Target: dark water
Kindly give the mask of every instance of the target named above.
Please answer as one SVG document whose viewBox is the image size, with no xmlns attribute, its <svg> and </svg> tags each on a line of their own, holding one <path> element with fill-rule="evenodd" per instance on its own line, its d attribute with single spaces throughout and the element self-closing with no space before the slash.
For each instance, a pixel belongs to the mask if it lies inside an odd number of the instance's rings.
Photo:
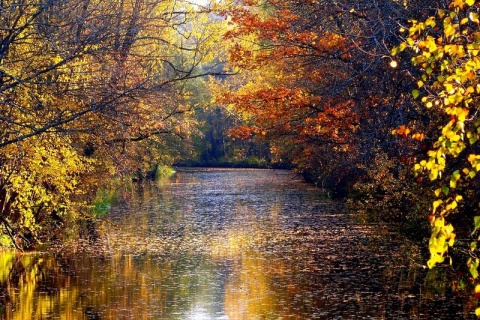
<svg viewBox="0 0 480 320">
<path fill-rule="evenodd" d="M 409 252 L 405 258 L 406 247 L 398 243 L 395 236 L 378 227 L 357 225 L 345 213 L 341 205 L 322 198 L 321 192 L 287 171 L 260 170 L 182 170 L 158 186 L 147 186 L 124 195 L 127 200 L 112 208 L 108 218 L 111 222 L 105 231 L 109 234 L 108 244 L 89 253 L 53 254 L 42 253 L 23 255 L 0 251 L 0 319 L 252 319 L 458 319 L 471 318 L 476 302 L 471 298 L 453 293 L 442 268 L 429 271 L 413 259 L 415 252 Z"/>
</svg>

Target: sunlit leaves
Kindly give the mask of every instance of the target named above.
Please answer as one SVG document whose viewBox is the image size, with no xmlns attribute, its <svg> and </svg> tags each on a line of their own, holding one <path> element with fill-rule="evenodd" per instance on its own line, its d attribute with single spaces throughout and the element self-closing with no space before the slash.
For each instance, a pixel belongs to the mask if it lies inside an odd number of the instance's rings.
<svg viewBox="0 0 480 320">
<path fill-rule="evenodd" d="M 414 167 L 416 174 L 428 173 L 430 180 L 438 182 L 442 186 L 434 191 L 435 199 L 432 204 L 432 211 L 435 216 L 430 243 L 430 259 L 427 266 L 431 267 L 443 262 L 448 255 L 448 249 L 454 242 L 449 234 L 453 234 L 453 226 L 445 222 L 445 218 L 455 221 L 450 215 L 458 210 L 459 205 L 464 202 L 469 203 L 476 202 L 476 199 L 466 199 L 459 193 L 465 193 L 480 169 L 480 157 L 473 151 L 477 146 L 480 123 L 477 118 L 479 84 L 477 75 L 480 71 L 480 61 L 478 57 L 480 45 L 478 34 L 478 9 L 474 0 L 455 0 L 450 3 L 449 7 L 437 10 L 436 14 L 423 21 L 412 21 L 405 42 L 394 49 L 391 54 L 396 54 L 408 48 L 413 51 L 412 63 L 422 71 L 421 79 L 417 82 L 418 88 L 412 92 L 413 98 L 419 98 L 429 111 L 442 115 L 444 121 L 438 133 L 438 137 L 427 154 L 428 158 L 417 163 Z M 477 278 L 479 261 L 477 257 L 468 259 L 468 267 L 473 278 Z M 472 253 L 476 255 L 476 241 L 471 244 Z M 478 220 L 476 216 L 474 231 L 478 229 Z"/>
<path fill-rule="evenodd" d="M 467 260 L 467 265 L 469 269 L 471 275 L 474 279 L 478 278 L 478 268 L 480 261 L 478 258 L 469 258 L 468 262 Z"/>
<path fill-rule="evenodd" d="M 323 23 L 318 19 L 313 23 L 317 26 L 312 28 L 310 10 L 320 10 L 324 5 L 317 2 L 307 3 L 291 1 L 282 2 L 274 1 L 264 1 L 262 5 L 246 8 L 242 6 L 229 11 L 234 28 L 227 32 L 225 37 L 229 46 L 229 62 L 234 69 L 241 72 L 234 85 L 220 84 L 223 90 L 217 90 L 216 101 L 233 111 L 244 124 L 230 133 L 238 137 L 249 137 L 253 134 L 269 139 L 274 159 L 285 159 L 292 162 L 303 170 L 318 170 L 319 162 L 327 164 L 319 159 L 354 151 L 354 147 L 348 141 L 358 127 L 359 117 L 355 112 L 355 99 L 346 96 L 329 94 L 332 83 L 348 81 L 348 74 L 341 65 L 351 57 L 351 45 L 342 33 L 319 26 Z M 330 150 L 323 153 L 319 150 Z"/>
<path fill-rule="evenodd" d="M 79 213 L 78 186 L 87 191 L 96 185 L 95 179 L 101 179 L 108 175 L 126 176 L 137 170 L 141 171 L 155 163 L 173 162 L 181 143 L 194 129 L 195 121 L 190 117 L 193 104 L 189 99 L 185 84 L 186 80 L 210 73 L 207 65 L 221 62 L 215 61 L 219 42 L 226 22 L 219 20 L 212 21 L 206 9 L 202 12 L 186 1 L 68 1 L 26 1 L 19 5 L 8 1 L 2 4 L 0 27 L 0 188 L 9 198 L 1 208 L 3 217 L 1 233 L 10 234 L 10 238 L 31 232 L 35 238 L 40 228 L 55 224 L 51 216 L 60 217 L 69 213 L 73 218 Z M 221 68 L 215 65 L 215 73 Z M 95 175 L 87 175 L 95 169 Z"/>
<path fill-rule="evenodd" d="M 435 219 L 431 237 L 429 242 L 430 258 L 427 263 L 428 267 L 431 268 L 436 265 L 435 264 L 444 262 L 445 258 L 444 254 L 448 249 L 449 246 L 453 246 L 456 236 L 453 232 L 453 226 L 450 224 L 445 224 L 445 220 L 443 218 Z"/>
<path fill-rule="evenodd" d="M 10 205 L 3 208 L 2 215 L 6 222 L 5 227 L 13 228 L 15 232 L 22 234 L 28 232 L 34 235 L 49 223 L 53 214 L 61 219 L 75 217 L 79 213 L 78 203 L 72 200 L 73 195 L 79 195 L 83 191 L 77 189 L 78 177 L 90 169 L 89 160 L 82 159 L 69 144 L 67 139 L 60 140 L 53 136 L 44 136 L 40 138 L 33 138 L 17 145 L 9 145 L 5 151 L 15 154 L 19 157 L 13 161 L 2 159 L 3 166 L 0 170 L 0 176 L 9 178 L 3 179 L 0 188 L 9 199 Z"/>
</svg>

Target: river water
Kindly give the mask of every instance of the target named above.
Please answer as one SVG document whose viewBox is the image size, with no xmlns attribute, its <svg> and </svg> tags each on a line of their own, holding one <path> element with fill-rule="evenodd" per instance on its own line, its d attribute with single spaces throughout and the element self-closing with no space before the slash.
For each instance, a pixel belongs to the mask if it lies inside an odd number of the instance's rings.
<svg viewBox="0 0 480 320">
<path fill-rule="evenodd" d="M 157 185 L 149 185 L 124 194 L 125 200 L 112 207 L 108 217 L 105 232 L 108 236 L 108 243 L 93 250 L 59 254 L 49 253 L 24 254 L 0 253 L 0 319 L 246 319 L 473 319 L 474 299 L 453 292 L 445 277 L 446 271 L 441 269 L 427 270 L 413 258 L 416 252 L 407 252 L 394 235 L 379 227 L 356 224 L 341 205 L 323 197 L 320 191 L 288 171 L 274 170 L 204 169 L 179 169 L 176 174 Z"/>
</svg>

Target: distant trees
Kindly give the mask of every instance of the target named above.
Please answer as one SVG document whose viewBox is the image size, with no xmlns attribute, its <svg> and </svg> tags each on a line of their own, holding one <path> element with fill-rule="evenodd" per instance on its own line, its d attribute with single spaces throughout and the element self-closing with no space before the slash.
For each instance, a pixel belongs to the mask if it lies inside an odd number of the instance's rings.
<svg viewBox="0 0 480 320">
<path fill-rule="evenodd" d="M 209 107 L 211 108 L 197 110 L 196 118 L 199 122 L 199 127 L 201 134 L 194 139 L 195 154 L 184 164 L 198 166 L 213 166 L 252 167 L 267 167 L 272 165 L 270 157 L 270 151 L 268 146 L 268 142 L 263 139 L 259 139 L 253 135 L 244 139 L 237 139 L 230 134 L 240 123 L 236 117 L 222 107 Z M 273 165 L 279 165 L 274 163 Z"/>
</svg>

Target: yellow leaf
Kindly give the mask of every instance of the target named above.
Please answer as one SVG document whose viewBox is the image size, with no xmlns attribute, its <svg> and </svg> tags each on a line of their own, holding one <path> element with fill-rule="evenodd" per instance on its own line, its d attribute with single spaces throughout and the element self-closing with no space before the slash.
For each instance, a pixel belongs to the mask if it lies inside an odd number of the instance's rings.
<svg viewBox="0 0 480 320">
<path fill-rule="evenodd" d="M 454 229 L 452 224 L 449 224 L 445 225 L 445 229 L 444 227 L 446 235 L 449 236 L 451 235 Z"/>
<path fill-rule="evenodd" d="M 425 137 L 424 134 L 420 133 L 416 133 L 412 135 L 412 138 L 418 141 L 423 141 Z"/>
<path fill-rule="evenodd" d="M 453 209 L 457 208 L 457 203 L 458 202 L 454 201 L 448 205 L 447 208 L 447 209 L 451 210 L 455 210 Z"/>
<path fill-rule="evenodd" d="M 433 213 L 435 213 L 435 212 L 439 205 L 440 206 L 443 202 L 443 200 L 439 199 L 433 202 Z M 435 220 L 438 221 L 442 220 L 442 227 L 443 225 L 443 219 L 439 219 Z M 437 226 L 437 223 L 436 224 Z"/>
<path fill-rule="evenodd" d="M 450 247 L 454 247 L 453 246 L 455 242 L 455 238 L 456 236 L 453 232 L 450 236 L 450 240 L 449 240 L 448 244 Z"/>
<path fill-rule="evenodd" d="M 477 13 L 473 12 L 470 12 L 469 15 L 469 19 L 473 22 L 478 24 L 480 21 L 479 22 L 479 17 Z"/>
<path fill-rule="evenodd" d="M 456 188 L 457 184 L 457 181 L 453 180 L 450 180 L 450 188 Z"/>
<path fill-rule="evenodd" d="M 438 217 L 440 218 L 435 219 L 435 224 L 434 222 L 435 227 L 437 227 L 443 229 L 445 221 L 443 217 Z M 441 203 L 441 200 L 437 200 L 440 201 Z"/>
</svg>

